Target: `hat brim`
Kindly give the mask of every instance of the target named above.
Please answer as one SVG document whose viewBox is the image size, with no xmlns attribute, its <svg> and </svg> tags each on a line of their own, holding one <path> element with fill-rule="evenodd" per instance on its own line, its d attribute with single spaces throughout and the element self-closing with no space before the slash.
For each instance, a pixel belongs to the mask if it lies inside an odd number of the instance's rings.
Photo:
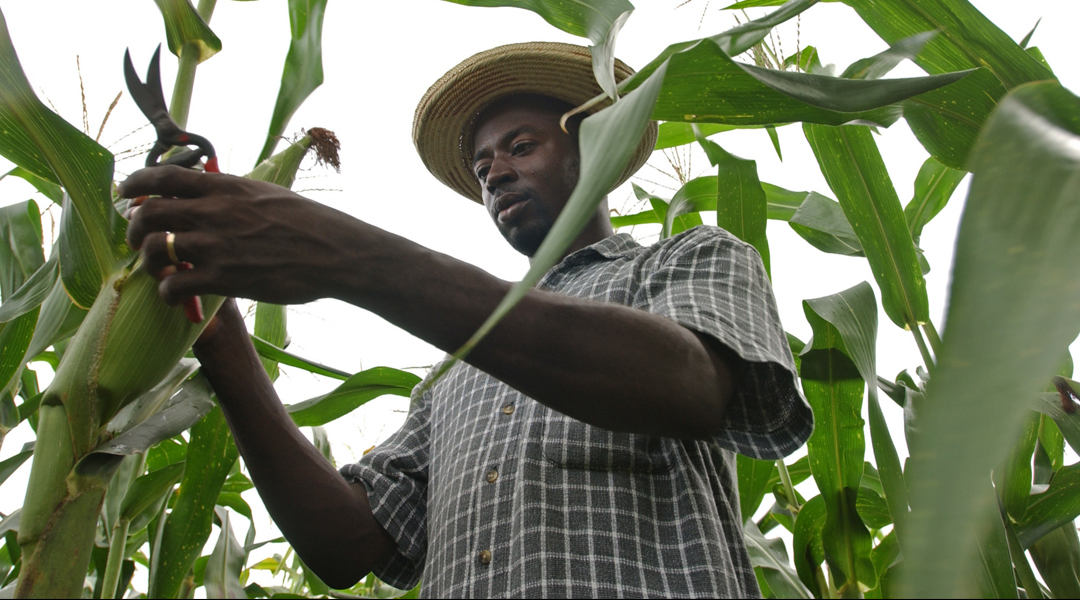
<svg viewBox="0 0 1080 600">
<path fill-rule="evenodd" d="M 414 144 L 425 166 L 441 182 L 468 199 L 482 204 L 481 187 L 472 170 L 472 135 L 476 119 L 484 109 L 499 98 L 519 94 L 541 94 L 578 106 L 600 94 L 601 90 L 594 77 L 589 48 L 567 44 L 547 42 L 533 42 L 502 46 L 476 54 L 450 70 L 431 87 L 421 100 L 415 111 L 412 134 Z M 625 182 L 647 161 L 654 148 L 657 135 L 657 123 L 650 122 L 634 154 L 615 187 Z M 616 59 L 615 74 L 617 82 L 630 76 L 635 71 Z M 603 103 L 591 109 L 590 113 L 600 110 L 609 103 Z"/>
</svg>

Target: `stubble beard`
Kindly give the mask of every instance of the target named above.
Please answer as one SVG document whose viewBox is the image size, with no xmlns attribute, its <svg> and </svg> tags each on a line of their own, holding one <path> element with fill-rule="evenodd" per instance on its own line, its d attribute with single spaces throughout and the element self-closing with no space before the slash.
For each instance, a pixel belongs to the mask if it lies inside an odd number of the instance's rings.
<svg viewBox="0 0 1080 600">
<path fill-rule="evenodd" d="M 504 233 L 504 237 L 515 250 L 529 258 L 533 257 L 553 226 L 559 214 L 550 214 L 549 207 L 538 202 L 534 202 L 532 208 L 535 213 L 529 223 L 512 229 Z M 577 184 L 580 173 L 580 157 L 576 154 L 571 154 L 564 162 L 563 174 L 560 187 L 560 194 L 564 197 L 563 208 Z M 532 193 L 531 189 L 527 192 Z"/>
</svg>

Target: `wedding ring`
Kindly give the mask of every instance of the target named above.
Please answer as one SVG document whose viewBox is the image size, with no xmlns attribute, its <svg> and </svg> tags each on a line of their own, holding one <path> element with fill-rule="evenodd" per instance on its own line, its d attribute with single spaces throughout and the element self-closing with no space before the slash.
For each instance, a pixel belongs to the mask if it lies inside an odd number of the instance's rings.
<svg viewBox="0 0 1080 600">
<path fill-rule="evenodd" d="M 175 234 L 171 232 L 166 234 L 166 248 L 168 256 L 174 265 L 179 265 L 182 261 L 178 257 L 175 250 Z"/>
</svg>

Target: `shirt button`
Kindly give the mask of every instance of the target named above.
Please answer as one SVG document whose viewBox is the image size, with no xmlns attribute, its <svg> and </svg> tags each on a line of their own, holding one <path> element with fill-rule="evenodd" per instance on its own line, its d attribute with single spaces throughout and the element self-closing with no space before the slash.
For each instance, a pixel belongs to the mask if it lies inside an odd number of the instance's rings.
<svg viewBox="0 0 1080 600">
<path fill-rule="evenodd" d="M 486 481 L 489 483 L 494 483 L 498 478 L 498 471 L 495 469 L 493 469 L 486 474 Z"/>
<path fill-rule="evenodd" d="M 501 408 L 501 411 L 506 415 L 510 415 L 514 412 L 515 408 L 513 404 L 508 404 Z"/>
<path fill-rule="evenodd" d="M 489 565 L 492 559 L 492 555 L 490 551 L 486 550 L 482 550 L 479 554 L 479 560 L 482 565 Z"/>
</svg>

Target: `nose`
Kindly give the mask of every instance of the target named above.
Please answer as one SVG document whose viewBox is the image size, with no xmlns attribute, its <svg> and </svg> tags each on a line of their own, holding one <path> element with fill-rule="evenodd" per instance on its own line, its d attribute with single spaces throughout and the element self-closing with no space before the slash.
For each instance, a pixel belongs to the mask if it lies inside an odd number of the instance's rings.
<svg viewBox="0 0 1080 600">
<path fill-rule="evenodd" d="M 489 166 L 484 183 L 484 187 L 489 194 L 494 195 L 496 191 L 502 186 L 517 179 L 517 173 L 505 156 L 500 153 L 494 156 L 492 161 Z"/>
</svg>

